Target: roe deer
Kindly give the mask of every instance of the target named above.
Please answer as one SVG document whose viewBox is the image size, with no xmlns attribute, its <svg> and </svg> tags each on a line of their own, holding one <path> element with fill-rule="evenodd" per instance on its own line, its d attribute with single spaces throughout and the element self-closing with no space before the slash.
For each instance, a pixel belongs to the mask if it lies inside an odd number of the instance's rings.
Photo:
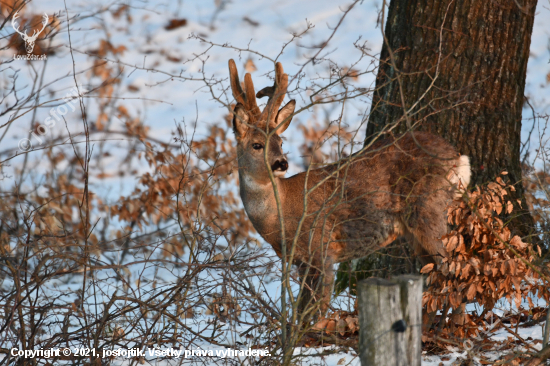
<svg viewBox="0 0 550 366">
<path fill-rule="evenodd" d="M 237 142 L 240 193 L 247 215 L 258 232 L 281 258 L 282 236 L 276 200 L 268 169 L 264 160 L 264 147 L 268 146 L 268 163 L 271 168 L 280 198 L 288 255 L 295 239 L 293 262 L 298 265 L 302 279 L 306 284 L 308 301 L 315 300 L 320 304 L 320 316 L 324 315 L 330 303 L 334 278 L 333 264 L 363 257 L 403 236 L 407 237 L 424 263 L 437 261 L 447 254 L 439 237 L 447 233 L 446 205 L 469 184 L 471 171 L 468 156 L 459 155 L 453 147 L 442 138 L 428 133 L 417 132 L 381 139 L 370 146 L 336 163 L 284 178 L 288 165 L 282 150 L 281 134 L 288 128 L 295 109 L 294 99 L 279 110 L 288 88 L 288 76 L 280 63 L 276 63 L 274 86 L 262 89 L 256 96 L 250 73 L 245 75 L 243 92 L 234 60 L 229 60 L 230 81 L 233 95 L 237 102 L 233 112 L 233 127 Z M 270 99 L 262 112 L 257 105 L 256 99 L 267 95 Z M 276 129 L 274 134 L 265 134 Z"/>
</svg>

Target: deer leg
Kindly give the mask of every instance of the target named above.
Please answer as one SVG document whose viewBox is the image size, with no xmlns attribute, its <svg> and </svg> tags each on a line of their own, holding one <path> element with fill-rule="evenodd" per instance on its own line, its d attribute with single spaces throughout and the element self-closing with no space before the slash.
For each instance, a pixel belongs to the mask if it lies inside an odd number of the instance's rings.
<svg viewBox="0 0 550 366">
<path fill-rule="evenodd" d="M 310 266 L 306 263 L 301 263 L 298 268 L 299 277 L 300 283 L 300 294 L 298 300 L 297 298 L 298 304 L 297 308 L 300 317 L 307 317 L 306 311 L 314 301 L 313 298 L 313 294 L 314 282 L 313 278 L 315 275 L 315 269 Z"/>
<path fill-rule="evenodd" d="M 411 245 L 416 256 L 422 267 L 428 264 L 432 263 L 436 263 L 435 258 L 427 251 L 424 248 L 416 237 L 412 234 L 408 233 L 405 237 L 407 241 Z"/>
<path fill-rule="evenodd" d="M 442 259 L 448 255 L 445 247 L 440 239 L 442 236 L 448 233 L 447 217 L 446 213 L 442 208 L 446 206 L 450 198 L 446 192 L 438 191 L 431 196 L 415 204 L 411 209 L 410 215 L 404 220 L 409 233 L 413 235 L 416 240 L 414 245 L 420 247 L 415 249 L 417 253 L 428 254 L 431 258 L 433 263 L 440 264 Z"/>
<path fill-rule="evenodd" d="M 412 245 L 417 258 L 423 267 L 428 264 L 433 263 L 439 263 L 440 261 L 437 257 L 430 254 L 421 244 L 418 239 L 416 235 L 410 235 L 410 234 L 406 236 L 408 240 Z M 423 326 L 428 332 L 434 324 L 435 319 L 437 311 L 430 312 L 423 308 Z M 440 331 L 442 323 L 445 319 L 445 315 L 443 315 L 440 321 L 439 325 L 436 329 L 436 334 Z M 449 309 L 445 308 L 443 313 L 446 314 Z M 447 307 L 447 303 L 446 302 L 444 307 Z"/>
<path fill-rule="evenodd" d="M 321 316 L 325 316 L 330 307 L 332 297 L 334 282 L 334 278 L 333 261 L 326 258 L 325 262 L 323 266 L 323 271 L 319 279 L 319 284 L 318 284 L 320 295 L 320 302 L 321 300 L 320 310 Z"/>
<path fill-rule="evenodd" d="M 310 265 L 304 263 L 299 266 L 299 274 L 302 287 L 301 294 L 298 305 L 298 311 L 305 323 L 309 319 L 316 319 L 321 318 L 325 315 L 329 308 L 333 290 L 334 280 L 333 261 L 327 258 L 323 264 L 318 264 L 315 262 Z"/>
</svg>

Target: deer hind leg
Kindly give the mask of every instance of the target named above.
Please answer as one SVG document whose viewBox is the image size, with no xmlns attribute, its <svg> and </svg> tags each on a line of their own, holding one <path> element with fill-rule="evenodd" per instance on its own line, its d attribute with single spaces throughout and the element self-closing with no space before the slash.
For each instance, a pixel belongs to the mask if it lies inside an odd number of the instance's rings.
<svg viewBox="0 0 550 366">
<path fill-rule="evenodd" d="M 407 242 L 411 245 L 414 252 L 421 265 L 424 266 L 430 263 L 436 263 L 436 261 L 432 255 L 426 250 L 425 250 L 421 244 L 412 233 L 408 233 L 405 237 Z"/>
<path fill-rule="evenodd" d="M 430 263 L 441 264 L 442 259 L 448 256 L 443 243 L 440 238 L 448 232 L 447 219 L 444 208 L 445 209 L 448 198 L 449 197 L 442 193 L 427 199 L 412 209 L 407 221 L 407 227 L 411 241 L 418 258 L 423 266 Z M 423 325 L 425 329 L 429 329 L 434 326 L 434 322 L 437 311 L 431 312 L 427 312 L 425 308 L 423 311 Z M 437 330 L 444 326 L 445 316 L 442 316 Z M 445 305 L 446 309 L 449 306 Z"/>
<path fill-rule="evenodd" d="M 298 308 L 299 314 L 303 317 L 302 321 L 307 323 L 309 319 L 318 319 L 324 317 L 329 308 L 332 296 L 334 281 L 333 261 L 327 257 L 323 263 L 316 261 L 311 264 L 303 263 L 298 268 L 301 285 L 303 284 L 301 291 L 301 296 L 298 300 Z"/>
<path fill-rule="evenodd" d="M 446 192 L 441 191 L 431 197 L 426 197 L 426 199 L 412 207 L 407 218 L 404 221 L 406 224 L 408 232 L 414 237 L 413 245 L 417 254 L 422 257 L 421 261 L 428 263 L 441 263 L 441 260 L 448 255 L 442 242 L 441 237 L 448 232 L 447 218 L 445 210 L 449 198 Z"/>
</svg>

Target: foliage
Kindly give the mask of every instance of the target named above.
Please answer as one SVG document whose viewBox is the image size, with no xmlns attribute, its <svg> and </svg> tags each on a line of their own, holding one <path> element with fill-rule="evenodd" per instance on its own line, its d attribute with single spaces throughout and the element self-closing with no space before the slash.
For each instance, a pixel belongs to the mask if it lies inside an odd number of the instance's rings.
<svg viewBox="0 0 550 366">
<path fill-rule="evenodd" d="M 453 230 L 442 238 L 449 255 L 439 265 L 429 264 L 422 268 L 421 273 L 427 274 L 426 285 L 429 286 L 423 294 L 423 304 L 429 313 L 442 309 L 447 302 L 452 308 L 457 309 L 465 300 L 478 302 L 483 308 L 485 313 L 491 310 L 499 299 L 505 298 L 519 308 L 523 299 L 527 301 L 530 308 L 534 307 L 533 296 L 550 300 L 547 278 L 533 265 L 541 253 L 540 247 L 523 242 L 519 235 L 513 237 L 502 216 L 512 214 L 514 207 L 512 203 L 507 197 L 514 187 L 505 183 L 501 177 L 497 177 L 496 181 L 466 193 L 459 199 L 453 201 L 447 209 L 448 221 Z"/>
</svg>

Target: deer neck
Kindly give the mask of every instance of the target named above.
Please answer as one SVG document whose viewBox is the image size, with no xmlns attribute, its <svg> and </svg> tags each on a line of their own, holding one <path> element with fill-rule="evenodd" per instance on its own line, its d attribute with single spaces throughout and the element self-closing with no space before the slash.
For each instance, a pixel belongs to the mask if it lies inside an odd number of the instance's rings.
<svg viewBox="0 0 550 366">
<path fill-rule="evenodd" d="M 266 234 L 277 230 L 278 221 L 277 208 L 273 187 L 270 181 L 265 182 L 259 181 L 249 174 L 240 170 L 239 173 L 240 189 L 240 193 L 242 201 L 248 216 L 256 230 L 265 238 Z M 284 199 L 283 194 L 283 188 L 282 179 L 275 177 L 282 203 Z"/>
</svg>

